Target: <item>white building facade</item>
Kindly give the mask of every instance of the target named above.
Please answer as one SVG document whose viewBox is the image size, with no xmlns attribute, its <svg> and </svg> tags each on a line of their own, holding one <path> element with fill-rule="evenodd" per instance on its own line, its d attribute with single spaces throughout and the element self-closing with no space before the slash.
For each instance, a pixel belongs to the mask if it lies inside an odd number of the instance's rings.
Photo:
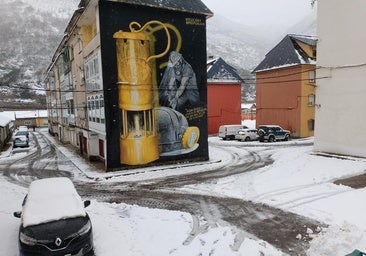
<svg viewBox="0 0 366 256">
<path fill-rule="evenodd" d="M 366 102 L 366 53 L 365 49 L 366 43 L 366 33 L 362 32 L 361 28 L 366 22 L 366 1 L 362 0 L 346 1 L 348 0 L 318 0 L 318 22 L 317 71 L 316 106 L 315 131 L 314 151 L 361 157 L 366 157 L 366 120 L 365 116 Z"/>
</svg>

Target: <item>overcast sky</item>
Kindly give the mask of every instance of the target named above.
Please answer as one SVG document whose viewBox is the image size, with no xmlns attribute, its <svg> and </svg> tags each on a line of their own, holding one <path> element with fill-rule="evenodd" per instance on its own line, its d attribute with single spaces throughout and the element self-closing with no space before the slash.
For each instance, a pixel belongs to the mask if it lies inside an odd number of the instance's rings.
<svg viewBox="0 0 366 256">
<path fill-rule="evenodd" d="M 291 26 L 295 24 L 306 15 L 315 11 L 311 6 L 311 0 L 224 0 L 202 0 L 205 4 L 214 14 L 218 14 L 224 16 L 229 19 L 248 25 L 256 27 L 256 26 L 272 24 L 275 26 Z"/>
</svg>

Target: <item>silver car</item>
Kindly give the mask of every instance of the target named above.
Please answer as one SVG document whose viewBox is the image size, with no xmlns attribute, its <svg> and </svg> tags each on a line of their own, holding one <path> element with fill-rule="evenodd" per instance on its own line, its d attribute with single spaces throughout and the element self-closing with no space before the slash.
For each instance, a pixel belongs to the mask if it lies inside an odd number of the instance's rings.
<svg viewBox="0 0 366 256">
<path fill-rule="evenodd" d="M 24 135 L 16 135 L 15 137 L 14 135 L 13 142 L 13 148 L 24 147 L 29 147 L 29 139 Z"/>
<path fill-rule="evenodd" d="M 241 141 L 253 141 L 258 139 L 258 134 L 256 129 L 240 129 L 235 136 L 235 139 Z"/>
</svg>

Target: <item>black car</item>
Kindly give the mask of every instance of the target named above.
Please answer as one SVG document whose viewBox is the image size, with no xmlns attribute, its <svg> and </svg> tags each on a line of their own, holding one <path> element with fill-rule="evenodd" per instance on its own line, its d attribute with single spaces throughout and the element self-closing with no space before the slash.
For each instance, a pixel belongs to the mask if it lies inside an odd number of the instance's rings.
<svg viewBox="0 0 366 256">
<path fill-rule="evenodd" d="M 265 140 L 269 142 L 280 141 L 285 141 L 289 140 L 290 136 L 290 131 L 282 129 L 283 128 L 277 125 L 262 125 L 258 127 L 258 131 L 259 141 L 261 142 L 265 141 Z"/>
<path fill-rule="evenodd" d="M 28 193 L 23 202 L 22 208 L 22 212 L 15 212 L 14 217 L 21 217 L 21 223 L 19 231 L 19 254 L 24 256 L 31 255 L 53 256 L 56 255 L 64 256 L 81 255 L 94 255 L 93 248 L 93 244 L 92 225 L 89 217 L 84 208 L 90 204 L 90 201 L 82 201 L 71 181 L 67 178 L 49 178 L 33 181 L 30 186 Z"/>
</svg>

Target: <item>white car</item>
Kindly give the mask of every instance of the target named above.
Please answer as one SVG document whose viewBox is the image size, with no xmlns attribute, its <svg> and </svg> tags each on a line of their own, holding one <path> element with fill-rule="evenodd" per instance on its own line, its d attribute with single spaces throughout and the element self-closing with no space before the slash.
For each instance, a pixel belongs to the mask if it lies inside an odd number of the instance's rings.
<svg viewBox="0 0 366 256">
<path fill-rule="evenodd" d="M 240 129 L 236 135 L 235 134 L 235 139 L 241 141 L 253 141 L 258 139 L 258 137 L 259 137 L 256 129 Z"/>
</svg>

